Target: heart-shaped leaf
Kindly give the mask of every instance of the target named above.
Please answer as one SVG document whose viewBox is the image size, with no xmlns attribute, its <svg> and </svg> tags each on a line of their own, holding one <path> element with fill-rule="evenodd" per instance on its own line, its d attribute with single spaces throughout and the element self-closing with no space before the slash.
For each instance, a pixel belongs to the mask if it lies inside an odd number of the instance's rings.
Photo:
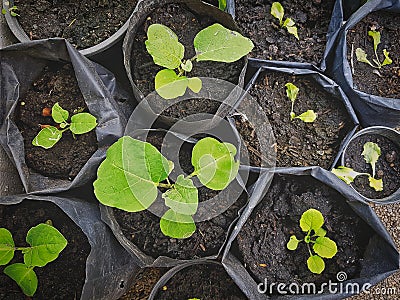
<svg viewBox="0 0 400 300">
<path fill-rule="evenodd" d="M 62 136 L 62 132 L 55 127 L 51 126 L 42 129 L 34 139 L 31 143 L 35 146 L 39 146 L 45 149 L 49 149 L 53 147 L 61 138 Z"/>
<path fill-rule="evenodd" d="M 174 70 L 164 69 L 156 73 L 155 82 L 155 87 L 157 92 L 162 98 L 167 99 L 174 99 L 184 95 L 188 86 L 188 80 L 186 76 L 178 76 Z"/>
<path fill-rule="evenodd" d="M 186 179 L 183 175 L 179 175 L 175 183 L 173 188 L 167 191 L 162 195 L 165 200 L 165 204 L 169 207 L 174 211 L 181 214 L 189 215 L 193 215 L 196 213 L 198 205 L 198 190 L 194 185 L 191 179 L 187 178 Z"/>
<path fill-rule="evenodd" d="M 60 103 L 56 103 L 52 108 L 52 116 L 53 120 L 57 123 L 62 123 L 67 122 L 67 121 L 69 117 L 69 113 L 68 111 L 63 109 L 59 104 Z"/>
<path fill-rule="evenodd" d="M 306 232 L 313 230 L 315 231 L 322 227 L 323 223 L 324 225 L 324 220 L 323 216 L 320 211 L 319 211 L 315 209 L 309 209 L 302 214 L 300 221 L 300 226 L 303 231 Z"/>
<path fill-rule="evenodd" d="M 325 264 L 322 258 L 317 255 L 312 255 L 314 256 L 310 256 L 307 261 L 307 265 L 309 269 L 312 273 L 319 274 L 321 274 L 325 268 Z"/>
<path fill-rule="evenodd" d="M 14 256 L 14 248 L 15 246 L 14 241 L 12 235 L 10 231 L 4 228 L 0 228 L 0 265 L 5 265 L 9 263 L 12 259 Z"/>
<path fill-rule="evenodd" d="M 97 125 L 97 121 L 96 117 L 95 117 L 89 113 L 80 113 L 76 114 L 71 117 L 71 122 L 70 129 L 72 133 L 79 135 L 79 134 L 83 134 L 89 132 L 94 129 Z"/>
<path fill-rule="evenodd" d="M 21 263 L 16 263 L 6 267 L 4 270 L 4 273 L 15 281 L 20 287 L 25 295 L 32 297 L 36 291 L 38 284 L 38 280 L 33 268 Z"/>
<path fill-rule="evenodd" d="M 302 242 L 295 237 L 297 236 L 292 235 L 290 238 L 290 239 L 287 244 L 288 251 L 289 250 L 296 250 L 298 246 L 299 242 Z"/>
<path fill-rule="evenodd" d="M 336 243 L 332 240 L 326 237 L 318 237 L 315 242 L 313 246 L 313 250 L 320 256 L 324 258 L 332 258 L 337 252 L 337 247 Z"/>
<path fill-rule="evenodd" d="M 160 227 L 163 234 L 170 237 L 182 239 L 190 237 L 196 230 L 196 226 L 192 217 L 192 216 L 177 213 L 170 209 L 163 216 L 160 221 Z"/>
</svg>

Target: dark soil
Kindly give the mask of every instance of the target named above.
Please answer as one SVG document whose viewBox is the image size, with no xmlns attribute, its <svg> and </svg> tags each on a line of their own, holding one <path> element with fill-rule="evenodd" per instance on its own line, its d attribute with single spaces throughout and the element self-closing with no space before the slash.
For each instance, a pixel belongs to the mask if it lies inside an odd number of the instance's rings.
<svg viewBox="0 0 400 300">
<path fill-rule="evenodd" d="M 400 45 L 398 42 L 400 39 L 400 14 L 381 12 L 372 12 L 363 19 L 353 28 L 348 31 L 347 38 L 347 46 L 348 50 L 347 57 L 350 63 L 352 59 L 354 65 L 353 78 L 354 88 L 365 93 L 392 98 L 400 98 L 400 62 L 399 58 L 400 52 Z M 381 42 L 378 47 L 377 52 L 381 63 L 384 60 L 383 49 L 387 49 L 389 53 L 389 57 L 393 60 L 392 64 L 384 66 L 378 71 L 367 64 L 357 61 L 355 52 L 358 47 L 362 49 L 367 53 L 367 57 L 373 64 L 372 60 L 375 56 L 373 48 L 373 41 L 372 37 L 368 36 L 368 31 L 374 26 L 381 35 Z M 352 55 L 352 48 L 354 52 Z"/>
<path fill-rule="evenodd" d="M 288 16 L 295 22 L 298 29 L 299 41 L 284 28 L 280 28 L 279 24 L 279 20 L 271 15 L 271 6 L 274 1 L 260 0 L 249 1 L 247 0 L 236 0 L 236 21 L 243 34 L 248 37 L 254 42 L 255 47 L 249 56 L 262 59 L 304 62 L 312 63 L 315 65 L 319 65 L 325 51 L 326 37 L 335 0 L 315 0 L 311 1 L 293 0 L 286 0 L 280 1 L 285 10 L 284 21 Z"/>
<path fill-rule="evenodd" d="M 238 212 L 248 200 L 244 194 L 224 212 L 216 217 L 207 221 L 196 223 L 197 229 L 193 235 L 186 239 L 176 239 L 165 236 L 160 229 L 160 218 L 147 210 L 135 213 L 130 213 L 117 209 L 113 209 L 114 215 L 126 238 L 136 245 L 145 253 L 155 258 L 162 255 L 173 258 L 184 259 L 191 259 L 213 255 L 217 254 L 225 240 L 229 226 L 238 217 Z M 180 150 L 179 157 L 181 166 L 184 172 L 190 175 L 194 170 L 191 161 L 192 145 L 185 144 Z M 198 190 L 199 202 L 205 201 L 216 196 L 220 192 L 211 190 L 202 185 Z M 147 141 L 161 150 L 162 134 L 150 134 Z M 212 210 L 218 210 L 218 207 L 213 207 Z"/>
<path fill-rule="evenodd" d="M 139 28 L 133 40 L 133 45 L 131 61 L 132 67 L 131 71 L 136 85 L 141 92 L 146 96 L 155 90 L 154 79 L 156 74 L 163 68 L 154 64 L 152 57 L 148 53 L 145 46 L 145 40 L 147 40 L 147 30 L 150 25 L 156 23 L 166 25 L 174 31 L 185 48 L 185 60 L 194 57 L 195 51 L 193 44 L 194 38 L 199 31 L 217 22 L 211 18 L 197 15 L 186 9 L 184 5 L 174 4 L 169 4 L 154 11 Z M 193 69 L 190 73 L 190 77 L 206 77 L 222 79 L 235 84 L 238 84 L 241 71 L 244 65 L 244 58 L 234 63 L 208 62 L 209 61 L 193 62 Z M 184 100 L 171 106 L 163 112 L 164 116 L 179 118 L 198 113 L 210 113 L 214 114 L 222 103 L 208 99 L 197 99 Z"/>
<path fill-rule="evenodd" d="M 44 108 L 51 108 L 57 101 L 61 107 L 69 111 L 71 116 L 74 110 L 80 109 L 87 112 L 88 110 L 75 77 L 71 65 L 57 66 L 46 67 L 39 79 L 32 83 L 32 87 L 20 99 L 18 107 L 16 111 L 16 123 L 24 138 L 25 154 L 26 163 L 29 167 L 42 174 L 49 177 L 72 180 L 79 172 L 88 160 L 97 149 L 97 142 L 95 130 L 85 134 L 73 136 L 69 130 L 63 133 L 61 140 L 52 148 L 47 150 L 41 147 L 33 146 L 32 141 L 41 129 L 39 125 L 56 125 L 51 117 L 45 117 L 41 115 Z"/>
<path fill-rule="evenodd" d="M 239 251 L 245 265 L 258 282 L 264 282 L 265 277 L 268 283 L 295 283 L 299 284 L 312 282 L 319 284 L 330 281 L 337 282 L 336 276 L 339 271 L 345 271 L 350 279 L 357 278 L 360 272 L 364 254 L 369 241 L 373 234 L 373 230 L 360 218 L 353 212 L 339 193 L 309 177 L 297 176 L 276 176 L 273 181 L 268 193 L 252 214 L 237 237 L 237 243 Z M 317 209 L 323 214 L 325 221 L 324 227 L 327 231 L 327 236 L 336 242 L 338 249 L 337 254 L 331 259 L 325 259 L 325 270 L 319 275 L 311 273 L 308 269 L 306 262 L 309 256 L 308 250 L 304 242 L 299 245 L 298 249 L 293 252 L 287 249 L 286 245 L 291 234 L 300 239 L 305 236 L 299 226 L 299 221 L 302 214 L 311 207 Z"/>
<path fill-rule="evenodd" d="M 310 76 L 293 76 L 281 73 L 266 72 L 261 74 L 257 82 L 249 92 L 255 98 L 264 110 L 273 129 L 277 145 L 277 167 L 310 166 L 316 165 L 327 169 L 331 166 L 339 150 L 340 143 L 353 126 L 343 103 L 338 99 L 322 89 Z M 292 82 L 300 89 L 294 105 L 294 112 L 298 115 L 312 108 L 317 115 L 317 119 L 312 123 L 306 123 L 298 119 L 290 121 L 291 102 L 287 97 L 285 83 Z"/>
<path fill-rule="evenodd" d="M 362 173 L 368 173 L 372 175 L 372 169 L 371 165 L 366 163 L 362 155 L 364 144 L 368 142 L 375 142 L 381 149 L 381 155 L 376 164 L 376 179 L 383 179 L 383 191 L 378 192 L 369 186 L 369 181 L 367 176 L 357 176 L 352 185 L 357 191 L 366 197 L 372 199 L 381 199 L 390 195 L 397 191 L 400 187 L 400 149 L 390 140 L 382 136 L 373 134 L 365 134 L 353 140 L 349 145 L 346 151 L 345 160 L 345 166 L 350 167 L 356 171 Z"/>
<path fill-rule="evenodd" d="M 122 296 L 119 300 L 147 300 L 154 286 L 161 277 L 166 271 L 165 269 L 157 268 L 144 268 L 139 271 L 135 277 L 132 286 L 129 291 Z"/>
<path fill-rule="evenodd" d="M 30 1 L 14 0 L 16 6 L 18 6 L 20 16 L 18 20 L 24 30 L 31 39 L 41 39 L 55 37 L 60 37 L 65 38 L 78 49 L 88 48 L 98 44 L 112 35 L 126 22 L 133 11 L 138 1 L 136 0 L 80 0 L 28 0 Z"/>
<path fill-rule="evenodd" d="M 203 300 L 210 299 L 208 300 L 221 299 L 232 300 L 247 299 L 238 287 L 225 271 L 222 266 L 203 264 L 205 265 L 193 265 L 182 270 L 173 276 L 156 296 L 155 299 L 172 300 L 185 300 L 195 298 Z"/>
<path fill-rule="evenodd" d="M 28 230 L 32 227 L 51 219 L 53 226 L 59 230 L 67 240 L 68 244 L 56 260 L 43 267 L 36 267 L 34 270 L 38 278 L 38 288 L 33 299 L 79 299 L 84 283 L 86 275 L 86 260 L 90 251 L 90 247 L 87 238 L 78 226 L 54 204 L 48 202 L 38 201 L 25 201 L 21 204 L 6 206 L 0 206 L 0 227 L 6 228 L 11 231 L 16 245 L 24 246 L 28 246 L 25 240 Z M 5 265 L 0 268 L 0 299 L 19 299 L 23 300 L 28 299 L 21 291 L 18 285 L 10 278 L 3 273 Z M 14 258 L 10 263 L 23 262 L 23 257 L 20 251 L 16 251 Z"/>
</svg>

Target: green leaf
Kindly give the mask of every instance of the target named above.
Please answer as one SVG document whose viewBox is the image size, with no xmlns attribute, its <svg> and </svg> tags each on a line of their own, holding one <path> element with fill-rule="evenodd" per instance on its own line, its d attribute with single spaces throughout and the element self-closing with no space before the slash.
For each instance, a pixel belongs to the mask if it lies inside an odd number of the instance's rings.
<svg viewBox="0 0 400 300">
<path fill-rule="evenodd" d="M 368 31 L 368 35 L 372 37 L 373 39 L 374 47 L 374 51 L 376 54 L 378 46 L 380 44 L 381 40 L 381 36 L 380 32 L 379 32 L 372 30 L 370 31 Z"/>
<path fill-rule="evenodd" d="M 165 192 L 162 197 L 165 199 L 165 204 L 177 213 L 188 215 L 193 215 L 196 213 L 198 205 L 198 190 L 194 185 L 191 179 L 187 178 L 186 179 L 183 175 L 179 175 L 175 183 L 173 188 Z"/>
<path fill-rule="evenodd" d="M 69 117 L 69 113 L 68 111 L 63 109 L 59 104 L 60 103 L 56 103 L 52 108 L 52 116 L 53 120 L 57 123 L 66 123 Z"/>
<path fill-rule="evenodd" d="M 157 92 L 162 98 L 167 99 L 173 99 L 184 95 L 188 86 L 188 80 L 186 76 L 180 76 L 180 77 L 176 74 L 174 70 L 164 69 L 157 73 L 155 80 L 155 87 Z"/>
<path fill-rule="evenodd" d="M 20 263 L 16 263 L 6 267 L 4 270 L 4 273 L 15 281 L 20 287 L 25 295 L 32 297 L 36 291 L 38 284 L 38 280 L 36 275 L 33 269 L 33 267 L 29 267 L 24 264 Z"/>
<path fill-rule="evenodd" d="M 27 234 L 26 239 L 27 243 L 32 247 L 27 248 L 23 250 L 24 256 L 24 263 L 28 266 L 36 266 L 43 267 L 48 263 L 55 260 L 59 255 L 59 254 L 67 245 L 67 241 L 61 233 L 54 227 L 47 224 L 42 223 L 30 229 Z"/>
<path fill-rule="evenodd" d="M 34 139 L 31 143 L 35 146 L 39 146 L 45 149 L 49 149 L 53 147 L 61 138 L 62 136 L 62 132 L 55 127 L 51 126 L 45 128 L 43 128 Z"/>
<path fill-rule="evenodd" d="M 313 255 L 308 258 L 307 263 L 308 269 L 313 273 L 317 274 L 321 274 L 325 268 L 325 264 L 322 258 L 317 255 Z"/>
<path fill-rule="evenodd" d="M 96 117 L 95 117 L 89 113 L 80 113 L 76 114 L 71 117 L 71 122 L 70 129 L 72 133 L 79 135 L 79 134 L 83 134 L 89 132 L 94 129 L 97 125 L 97 121 Z"/>
<path fill-rule="evenodd" d="M 229 185 L 231 181 L 235 179 L 237 175 L 239 166 L 239 161 L 235 161 L 236 148 L 232 144 L 226 143 L 222 143 L 215 139 L 210 137 L 206 137 L 197 142 L 192 151 L 192 164 L 195 170 L 195 173 L 202 184 L 211 189 L 216 190 L 223 190 Z"/>
<path fill-rule="evenodd" d="M 282 5 L 278 2 L 273 2 L 271 8 L 271 15 L 278 19 L 280 23 L 281 27 L 282 25 L 282 24 L 284 13 L 284 9 Z"/>
<path fill-rule="evenodd" d="M 3 15 L 6 15 L 7 12 L 5 8 L 4 7 L 1 11 Z"/>
<path fill-rule="evenodd" d="M 234 62 L 247 55 L 252 50 L 254 46 L 251 40 L 234 31 L 228 29 L 219 24 L 214 24 L 200 31 L 196 36 L 194 40 L 194 44 L 196 52 L 196 61 L 213 61 L 230 63 Z"/>
<path fill-rule="evenodd" d="M 384 62 L 383 60 L 382 66 L 388 65 L 392 63 L 392 59 L 389 56 L 389 52 L 385 49 L 384 48 L 383 53 L 385 57 Z"/>
<path fill-rule="evenodd" d="M 336 243 L 332 240 L 326 237 L 318 237 L 315 242 L 313 246 L 313 250 L 321 257 L 326 258 L 332 258 L 337 252 L 337 247 Z"/>
<path fill-rule="evenodd" d="M 370 176 L 369 179 L 369 183 L 370 187 L 374 189 L 376 191 L 383 191 L 383 180 L 381 179 L 376 179 Z"/>
<path fill-rule="evenodd" d="M 14 248 L 15 246 L 11 232 L 4 228 L 0 228 L 0 265 L 5 265 L 9 263 L 12 259 L 14 256 Z"/>
<path fill-rule="evenodd" d="M 371 142 L 364 143 L 362 155 L 364 156 L 364 160 L 371 165 L 373 173 L 373 176 L 371 177 L 375 177 L 375 169 L 376 163 L 378 160 L 381 154 L 381 150 L 379 146 L 375 143 Z"/>
<path fill-rule="evenodd" d="M 326 235 L 327 231 L 325 229 L 321 228 L 318 229 L 314 231 L 315 236 L 324 237 Z"/>
<path fill-rule="evenodd" d="M 301 242 L 301 240 L 298 240 L 295 235 L 292 235 L 290 238 L 290 239 L 287 244 L 287 248 L 290 250 L 296 250 L 298 246 L 299 242 Z"/>
<path fill-rule="evenodd" d="M 285 84 L 287 97 L 293 102 L 296 100 L 299 90 L 299 88 L 292 83 L 291 84 L 290 82 Z"/>
<path fill-rule="evenodd" d="M 369 176 L 369 174 L 367 173 L 360 173 L 355 171 L 351 168 L 349 168 L 344 166 L 340 166 L 336 169 L 332 169 L 332 173 L 342 180 L 347 184 L 350 185 L 354 180 L 357 176 L 364 175 Z"/>
<path fill-rule="evenodd" d="M 196 230 L 196 226 L 192 217 L 192 216 L 177 213 L 170 209 L 163 216 L 160 221 L 160 228 L 163 234 L 170 237 L 182 239 L 190 237 Z"/>
<path fill-rule="evenodd" d="M 168 69 L 174 69 L 179 67 L 184 56 L 184 46 L 179 42 L 176 34 L 169 28 L 161 24 L 153 24 L 148 27 L 147 36 L 148 38 L 145 42 L 146 48 L 148 52 L 152 57 L 155 64 L 159 65 Z"/>
<path fill-rule="evenodd" d="M 225 11 L 225 10 L 227 6 L 227 1 L 225 0 L 218 0 L 219 4 L 219 9 L 223 11 Z"/>
<path fill-rule="evenodd" d="M 312 110 L 307 110 L 307 111 L 298 116 L 294 117 L 297 119 L 299 119 L 306 123 L 311 123 L 315 121 L 317 117 L 316 113 Z"/>
<path fill-rule="evenodd" d="M 375 66 L 367 59 L 367 55 L 363 49 L 359 48 L 357 48 L 356 51 L 356 57 L 358 61 L 369 64 L 370 66 L 375 68 Z"/>
<path fill-rule="evenodd" d="M 191 72 L 193 67 L 192 61 L 191 60 L 187 60 L 185 63 L 181 63 L 181 67 L 184 71 L 189 72 Z"/>
<path fill-rule="evenodd" d="M 288 32 L 289 33 L 295 36 L 297 40 L 298 39 L 299 41 L 298 30 L 296 26 L 295 26 L 286 26 L 286 28 Z"/>
<path fill-rule="evenodd" d="M 286 19 L 283 24 L 282 27 L 291 27 L 295 25 L 295 22 L 290 18 L 286 18 Z"/>
<path fill-rule="evenodd" d="M 192 77 L 194 78 L 188 78 L 188 86 L 193 92 L 198 93 L 199 93 L 202 87 L 202 83 L 201 79 L 197 77 Z"/>
<path fill-rule="evenodd" d="M 323 216 L 320 211 L 319 211 L 315 209 L 309 209 L 302 214 L 300 221 L 300 226 L 303 231 L 306 232 L 313 230 L 315 231 L 322 227 L 323 223 L 324 225 L 324 220 Z"/>
<path fill-rule="evenodd" d="M 115 207 L 130 212 L 135 212 L 145 210 L 154 202 L 158 193 L 157 184 L 166 179 L 173 168 L 173 164 L 169 161 L 153 146 L 149 143 L 140 141 L 127 136 L 121 138 L 108 149 L 107 156 L 98 169 L 98 177 L 94 184 L 94 191 L 97 198 L 102 204 L 112 207 Z"/>
</svg>

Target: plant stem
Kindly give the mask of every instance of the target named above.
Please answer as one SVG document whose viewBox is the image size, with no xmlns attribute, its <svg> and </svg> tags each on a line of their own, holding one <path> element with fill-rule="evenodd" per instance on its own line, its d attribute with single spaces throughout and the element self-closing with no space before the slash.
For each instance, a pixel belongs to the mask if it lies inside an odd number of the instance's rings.
<svg viewBox="0 0 400 300">
<path fill-rule="evenodd" d="M 314 256 L 313 255 L 311 251 L 310 247 L 308 243 L 306 243 L 307 245 L 310 256 Z"/>
<path fill-rule="evenodd" d="M 166 184 L 162 183 L 158 183 L 157 186 L 160 187 L 170 189 L 174 187 L 174 184 L 169 184 L 171 183 Z"/>
</svg>

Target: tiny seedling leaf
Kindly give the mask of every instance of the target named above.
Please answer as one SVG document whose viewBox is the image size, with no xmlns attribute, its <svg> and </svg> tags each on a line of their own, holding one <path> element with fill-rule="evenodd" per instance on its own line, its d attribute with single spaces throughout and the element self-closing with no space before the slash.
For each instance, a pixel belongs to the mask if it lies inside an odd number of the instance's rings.
<svg viewBox="0 0 400 300">
<path fill-rule="evenodd" d="M 296 39 L 298 39 L 299 41 L 298 31 L 296 26 L 286 26 L 286 28 L 288 32 L 289 33 L 296 37 Z"/>
<path fill-rule="evenodd" d="M 368 31 L 368 35 L 372 37 L 373 38 L 374 50 L 375 54 L 377 51 L 378 45 L 380 44 L 381 40 L 381 36 L 380 32 L 379 32 L 372 30 L 370 31 Z"/>
<path fill-rule="evenodd" d="M 196 226 L 192 217 L 192 216 L 188 215 L 180 214 L 170 209 L 163 216 L 160 221 L 160 228 L 163 234 L 170 237 L 182 239 L 190 237 L 196 230 Z"/>
<path fill-rule="evenodd" d="M 291 84 L 290 82 L 285 84 L 287 97 L 293 102 L 296 100 L 299 90 L 299 88 L 292 83 Z"/>
<path fill-rule="evenodd" d="M 201 79 L 197 77 L 192 77 L 194 78 L 188 78 L 188 86 L 193 92 L 198 93 L 199 93 L 202 87 L 202 83 Z"/>
<path fill-rule="evenodd" d="M 32 297 L 36 291 L 38 284 L 38 280 L 33 268 L 21 263 L 16 263 L 6 267 L 4 270 L 4 273 L 15 281 L 20 287 L 25 295 Z"/>
<path fill-rule="evenodd" d="M 306 232 L 313 230 L 315 231 L 322 227 L 323 223 L 324 225 L 324 220 L 323 216 L 320 211 L 319 211 L 315 209 L 309 209 L 302 214 L 300 221 L 300 226 L 303 231 Z"/>
<path fill-rule="evenodd" d="M 180 77 L 176 74 L 174 70 L 165 69 L 158 72 L 155 78 L 155 87 L 157 92 L 162 98 L 167 99 L 173 99 L 184 95 L 188 86 L 188 80 L 186 76 L 180 76 Z"/>
<path fill-rule="evenodd" d="M 177 213 L 188 215 L 193 215 L 196 213 L 198 205 L 198 191 L 190 178 L 186 178 L 182 175 L 179 175 L 175 183 L 173 188 L 166 191 L 162 196 L 165 200 L 165 204 Z"/>
<path fill-rule="evenodd" d="M 323 260 L 320 256 L 316 255 L 313 255 L 309 257 L 307 261 L 307 265 L 309 269 L 312 273 L 319 274 L 321 274 L 325 268 L 325 264 Z"/>
<path fill-rule="evenodd" d="M 384 48 L 383 53 L 385 57 L 384 62 L 383 60 L 382 66 L 388 65 L 392 63 L 393 62 L 391 58 L 389 57 L 389 53 L 386 48 L 385 50 Z"/>
<path fill-rule="evenodd" d="M 219 9 L 223 11 L 225 11 L 225 10 L 227 6 L 227 1 L 225 0 L 218 0 L 219 4 Z"/>
<path fill-rule="evenodd" d="M 357 48 L 356 51 L 356 57 L 358 61 L 366 63 L 373 67 L 376 67 L 367 59 L 367 55 L 363 49 L 359 48 Z"/>
<path fill-rule="evenodd" d="M 360 173 L 355 171 L 351 168 L 349 168 L 344 166 L 340 166 L 336 169 L 332 169 L 332 173 L 342 180 L 347 184 L 350 185 L 354 180 L 357 176 L 364 175 L 369 176 L 369 174 L 367 173 Z"/>
<path fill-rule="evenodd" d="M 6 15 L 7 11 L 4 7 L 1 11 L 3 15 Z"/>
<path fill-rule="evenodd" d="M 60 103 L 56 103 L 52 108 L 52 116 L 53 120 L 57 123 L 66 123 L 69 117 L 69 113 L 68 111 L 63 109 L 59 104 Z"/>
<path fill-rule="evenodd" d="M 185 63 L 181 63 L 181 67 L 184 71 L 189 72 L 191 72 L 193 67 L 192 61 L 191 60 L 187 60 Z"/>
<path fill-rule="evenodd" d="M 286 18 L 286 19 L 283 24 L 283 27 L 291 27 L 295 25 L 295 22 L 290 18 Z"/>
<path fill-rule="evenodd" d="M 14 256 L 14 248 L 15 246 L 12 235 L 10 231 L 4 228 L 0 228 L 0 265 L 5 265 L 7 264 L 11 261 Z"/>
<path fill-rule="evenodd" d="M 375 169 L 376 163 L 378 160 L 381 154 L 381 150 L 379 146 L 375 143 L 371 142 L 364 143 L 362 155 L 364 156 L 364 160 L 371 165 L 372 169 L 373 172 L 372 177 L 375 177 Z"/>
<path fill-rule="evenodd" d="M 184 56 L 184 46 L 179 42 L 176 34 L 169 28 L 161 24 L 153 24 L 148 27 L 147 36 L 148 38 L 145 42 L 146 47 L 148 52 L 152 57 L 155 64 L 159 65 L 168 69 L 174 69 L 179 67 Z"/>
<path fill-rule="evenodd" d="M 228 29 L 221 25 L 216 23 L 200 31 L 196 36 L 194 40 L 194 45 L 196 52 L 196 61 L 213 61 L 230 63 L 238 60 L 249 53 L 253 49 L 254 45 L 251 40 L 234 31 Z"/>
<path fill-rule="evenodd" d="M 280 23 L 281 27 L 282 25 L 284 14 L 284 9 L 282 5 L 278 2 L 273 2 L 271 8 L 271 15 L 278 19 Z"/>
<path fill-rule="evenodd" d="M 289 250 L 296 250 L 298 246 L 299 242 L 302 242 L 295 237 L 297 236 L 292 235 L 290 238 L 290 239 L 287 244 L 288 251 Z"/>
<path fill-rule="evenodd" d="M 307 111 L 298 116 L 294 117 L 297 119 L 299 119 L 306 123 L 311 123 L 315 121 L 317 117 L 316 113 L 312 110 L 307 110 Z"/>
<path fill-rule="evenodd" d="M 332 258 L 337 252 L 337 247 L 336 243 L 332 240 L 326 237 L 318 237 L 315 241 L 314 246 L 313 244 L 313 249 L 315 253 L 324 258 Z"/>
<path fill-rule="evenodd" d="M 89 132 L 94 129 L 97 125 L 97 121 L 96 117 L 95 117 L 89 113 L 79 113 L 77 114 L 72 116 L 71 119 L 71 123 L 70 128 L 71 132 L 77 135 L 83 134 Z"/>
<path fill-rule="evenodd" d="M 321 228 L 318 229 L 314 231 L 315 236 L 324 237 L 326 235 L 327 231 L 321 227 Z"/>
<path fill-rule="evenodd" d="M 35 146 L 39 146 L 45 149 L 49 149 L 53 147 L 61 138 L 62 136 L 62 132 L 55 127 L 51 126 L 45 128 L 43 128 L 33 140 L 32 143 Z"/>
<path fill-rule="evenodd" d="M 369 179 L 369 183 L 370 187 L 374 189 L 376 191 L 383 191 L 383 180 L 381 179 L 375 179 L 375 178 L 370 176 Z"/>
</svg>

